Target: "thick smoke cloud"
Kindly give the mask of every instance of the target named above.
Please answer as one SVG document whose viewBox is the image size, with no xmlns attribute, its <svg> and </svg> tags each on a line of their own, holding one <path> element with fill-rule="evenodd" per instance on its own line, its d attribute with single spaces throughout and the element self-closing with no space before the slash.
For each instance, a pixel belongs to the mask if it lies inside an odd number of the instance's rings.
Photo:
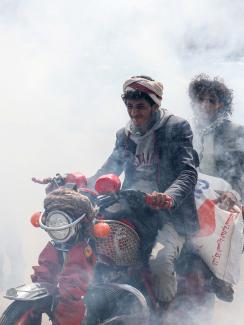
<svg viewBox="0 0 244 325">
<path fill-rule="evenodd" d="M 0 61 L 1 117 L 0 121 L 1 163 L 1 237 L 15 243 L 18 236 L 21 240 L 24 252 L 26 277 L 31 271 L 30 266 L 35 263 L 37 255 L 48 237 L 40 231 L 33 229 L 29 224 L 29 217 L 34 210 L 42 209 L 43 189 L 31 183 L 31 176 L 45 177 L 60 172 L 79 170 L 90 176 L 100 166 L 113 146 L 115 131 L 123 125 L 128 118 L 120 97 L 123 80 L 130 76 L 143 73 L 159 79 L 164 83 L 165 89 L 163 106 L 179 115 L 190 118 L 191 111 L 187 94 L 187 87 L 190 80 L 195 74 L 202 72 L 223 77 L 229 86 L 234 89 L 234 120 L 244 123 L 242 108 L 244 104 L 243 89 L 244 55 L 244 5 L 242 0 L 186 1 L 146 0 L 114 1 L 108 0 L 100 1 L 56 0 L 52 1 L 14 0 L 0 0 L 0 40 L 1 44 Z"/>
</svg>

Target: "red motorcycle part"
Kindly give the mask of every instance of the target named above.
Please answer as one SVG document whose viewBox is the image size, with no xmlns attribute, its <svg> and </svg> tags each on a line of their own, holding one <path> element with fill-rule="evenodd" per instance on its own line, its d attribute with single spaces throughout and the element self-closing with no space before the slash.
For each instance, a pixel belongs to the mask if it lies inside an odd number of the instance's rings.
<svg viewBox="0 0 244 325">
<path fill-rule="evenodd" d="M 62 265 L 59 258 L 59 254 L 53 245 L 49 242 L 40 255 L 38 261 L 39 265 L 33 267 L 34 271 L 34 275 L 31 276 L 33 282 L 48 282 L 54 284 L 59 283 L 59 293 L 60 297 L 57 305 L 54 311 L 53 317 L 54 315 L 53 325 L 80 325 L 80 324 L 84 317 L 85 311 L 85 306 L 81 297 L 85 296 L 91 278 L 92 278 L 95 261 L 95 256 L 93 252 L 88 257 L 86 253 L 87 247 L 87 243 L 80 243 L 72 247 L 66 255 L 65 263 Z"/>
<path fill-rule="evenodd" d="M 58 325 L 80 325 L 82 320 L 84 319 L 85 311 L 85 305 L 82 298 L 86 295 L 87 289 L 90 281 L 92 277 L 95 263 L 95 258 L 94 254 L 88 257 L 87 257 L 85 253 L 87 246 L 85 243 L 74 245 L 68 253 L 62 272 L 58 276 L 60 299 L 54 313 L 54 320 L 53 324 Z"/>
<path fill-rule="evenodd" d="M 111 229 L 110 228 L 109 224 L 104 222 L 100 222 L 96 223 L 93 227 L 93 233 L 96 238 L 103 238 L 108 237 L 109 234 Z"/>
<path fill-rule="evenodd" d="M 82 187 L 86 187 L 87 185 L 87 178 L 82 174 L 78 172 L 74 172 L 72 173 L 68 173 L 65 177 L 65 183 L 72 183 L 76 184 L 78 188 Z"/>
<path fill-rule="evenodd" d="M 120 190 L 121 186 L 121 182 L 118 176 L 113 174 L 106 174 L 108 175 L 104 175 L 98 178 L 95 185 L 95 190 L 100 194 L 112 193 L 116 193 Z"/>
<path fill-rule="evenodd" d="M 97 193 L 94 191 L 90 189 L 81 187 L 80 189 L 79 187 L 79 192 L 82 194 L 87 195 L 85 194 L 89 194 L 95 198 L 97 197 Z"/>
<path fill-rule="evenodd" d="M 31 216 L 31 223 L 33 226 L 38 228 L 39 226 L 40 228 L 39 220 L 42 213 L 43 212 L 38 212 L 40 211 L 36 212 Z"/>
<path fill-rule="evenodd" d="M 61 273 L 62 266 L 60 262 L 59 254 L 58 252 L 51 243 L 50 241 L 42 251 L 39 256 L 38 261 L 39 266 L 33 266 L 34 273 L 31 277 L 32 281 L 35 282 L 46 282 L 54 284 L 57 284 L 57 276 L 60 271 Z"/>
<path fill-rule="evenodd" d="M 22 315 L 20 319 L 16 321 L 15 325 L 25 325 L 31 323 L 33 324 L 33 321 L 36 319 L 36 325 L 40 324 L 40 321 L 39 323 L 34 314 L 34 313 L 33 309 L 31 309 L 29 310 Z"/>
</svg>

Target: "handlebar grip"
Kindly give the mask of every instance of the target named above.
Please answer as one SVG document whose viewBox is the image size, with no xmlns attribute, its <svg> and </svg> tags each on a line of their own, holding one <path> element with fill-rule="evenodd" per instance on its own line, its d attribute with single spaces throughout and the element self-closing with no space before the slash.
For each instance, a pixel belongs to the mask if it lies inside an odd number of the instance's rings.
<svg viewBox="0 0 244 325">
<path fill-rule="evenodd" d="M 52 178 L 48 177 L 49 178 L 39 179 L 35 177 L 31 177 L 33 178 L 31 180 L 35 183 L 41 184 L 45 185 L 50 183 L 52 180 Z"/>
</svg>

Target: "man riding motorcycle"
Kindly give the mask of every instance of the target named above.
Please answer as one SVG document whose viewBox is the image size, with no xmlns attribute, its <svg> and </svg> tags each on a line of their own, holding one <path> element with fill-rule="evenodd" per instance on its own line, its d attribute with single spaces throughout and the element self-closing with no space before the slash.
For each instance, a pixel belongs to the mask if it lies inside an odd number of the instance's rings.
<svg viewBox="0 0 244 325">
<path fill-rule="evenodd" d="M 177 284 L 174 269 L 174 262 L 178 257 L 186 238 L 192 236 L 199 228 L 194 198 L 194 190 L 197 179 L 197 174 L 194 163 L 192 143 L 192 133 L 188 122 L 171 114 L 166 109 L 160 109 L 163 91 L 163 84 L 146 76 L 138 76 L 127 79 L 123 86 L 122 98 L 126 106 L 130 121 L 126 126 L 117 132 L 115 148 L 107 160 L 94 176 L 89 179 L 88 185 L 92 187 L 99 176 L 109 173 L 120 175 L 124 170 L 125 174 L 123 189 L 132 189 L 154 194 L 150 203 L 155 209 L 159 209 L 160 213 L 159 222 L 156 226 L 155 235 L 159 231 L 151 254 L 149 263 L 154 282 L 155 293 L 159 302 L 166 306 L 175 296 L 177 289 Z M 160 224 L 163 220 L 164 225 Z"/>
<path fill-rule="evenodd" d="M 223 81 L 218 78 L 210 79 L 209 75 L 201 74 L 193 79 L 189 86 L 189 94 L 194 115 L 194 124 L 193 126 L 195 146 L 199 154 L 200 160 L 199 171 L 205 174 L 221 178 L 227 181 L 235 191 L 239 193 L 243 203 L 244 197 L 244 166 L 244 127 L 230 121 L 230 117 L 232 113 L 232 107 L 233 93 L 231 89 L 227 88 Z M 216 279 L 216 293 L 219 298 L 228 301 L 232 301 L 234 292 L 232 286 Z M 222 194 L 221 199 L 231 206 L 240 204 L 238 201 L 238 194 L 233 196 L 233 193 L 227 191 Z"/>
</svg>

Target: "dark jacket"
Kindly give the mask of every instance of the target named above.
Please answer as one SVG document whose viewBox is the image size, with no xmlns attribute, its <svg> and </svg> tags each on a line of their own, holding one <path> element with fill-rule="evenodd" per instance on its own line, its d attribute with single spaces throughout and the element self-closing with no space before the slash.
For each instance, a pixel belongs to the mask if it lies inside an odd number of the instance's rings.
<svg viewBox="0 0 244 325">
<path fill-rule="evenodd" d="M 213 158 L 215 162 L 216 175 L 213 176 L 222 178 L 231 184 L 234 189 L 241 195 L 243 202 L 244 200 L 244 127 L 240 125 L 234 123 L 226 119 L 223 123 L 214 130 L 214 149 Z"/>
<path fill-rule="evenodd" d="M 164 119 L 165 123 L 160 128 L 155 131 L 155 141 L 154 150 L 158 157 L 157 172 L 157 180 L 159 191 L 169 194 L 174 199 L 174 208 L 170 210 L 166 210 L 164 214 L 168 218 L 173 222 L 177 231 L 181 234 L 194 234 L 199 228 L 194 196 L 194 191 L 197 180 L 197 174 L 194 163 L 192 141 L 192 132 L 189 123 L 185 120 L 169 113 L 165 111 Z M 104 174 L 109 173 L 114 173 L 120 175 L 124 170 L 125 176 L 123 186 L 126 189 L 130 188 L 133 181 L 133 175 L 135 170 L 134 161 L 136 149 L 136 145 L 125 132 L 125 128 L 121 128 L 116 135 L 116 142 L 115 147 L 112 153 L 100 170 L 91 178 L 95 179 Z"/>
</svg>

